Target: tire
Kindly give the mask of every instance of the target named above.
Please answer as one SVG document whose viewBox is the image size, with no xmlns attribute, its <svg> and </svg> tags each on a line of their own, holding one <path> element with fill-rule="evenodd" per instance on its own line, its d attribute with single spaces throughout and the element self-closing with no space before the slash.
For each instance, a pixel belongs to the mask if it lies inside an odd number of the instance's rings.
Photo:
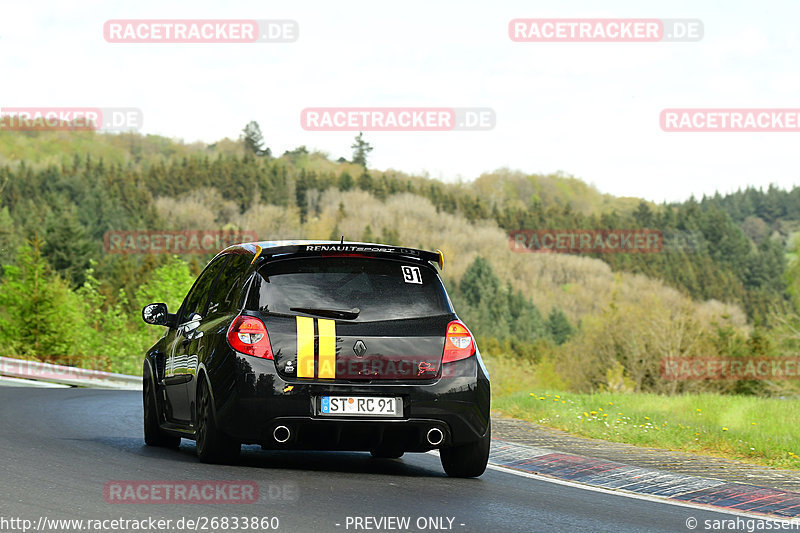
<svg viewBox="0 0 800 533">
<path fill-rule="evenodd" d="M 404 454 L 404 450 L 399 450 L 387 448 L 379 448 L 369 451 L 373 458 L 380 459 L 396 459 L 401 458 Z"/>
<path fill-rule="evenodd" d="M 442 465 L 447 475 L 451 477 L 466 478 L 477 477 L 483 474 L 486 468 L 488 462 L 491 439 L 491 421 L 487 427 L 486 434 L 477 441 L 470 444 L 454 447 L 440 449 L 440 457 Z"/>
<path fill-rule="evenodd" d="M 144 436 L 145 444 L 149 446 L 171 448 L 178 448 L 182 439 L 176 436 L 168 435 L 160 428 L 158 418 L 155 395 L 153 391 L 151 381 L 148 376 L 143 378 L 143 410 Z"/>
<path fill-rule="evenodd" d="M 241 449 L 241 444 L 231 439 L 219 430 L 216 421 L 211 402 L 210 392 L 205 382 L 201 382 L 200 390 L 198 392 L 198 400 L 196 404 L 196 419 L 197 423 L 196 432 L 196 444 L 197 454 L 201 462 L 217 464 L 228 464 L 236 461 Z"/>
</svg>

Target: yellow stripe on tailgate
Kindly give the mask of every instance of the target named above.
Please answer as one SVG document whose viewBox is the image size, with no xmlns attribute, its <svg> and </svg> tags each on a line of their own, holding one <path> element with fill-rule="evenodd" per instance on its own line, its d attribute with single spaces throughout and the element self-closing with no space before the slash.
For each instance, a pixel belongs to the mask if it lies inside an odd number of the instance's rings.
<svg viewBox="0 0 800 533">
<path fill-rule="evenodd" d="M 322 379 L 331 379 L 335 378 L 336 355 L 336 334 L 335 321 L 326 319 L 318 319 L 319 341 L 319 368 L 318 377 Z"/>
<path fill-rule="evenodd" d="M 315 361 L 314 350 L 314 319 L 310 317 L 306 317 L 296 316 L 297 338 L 297 378 L 314 378 L 314 365 Z"/>
</svg>

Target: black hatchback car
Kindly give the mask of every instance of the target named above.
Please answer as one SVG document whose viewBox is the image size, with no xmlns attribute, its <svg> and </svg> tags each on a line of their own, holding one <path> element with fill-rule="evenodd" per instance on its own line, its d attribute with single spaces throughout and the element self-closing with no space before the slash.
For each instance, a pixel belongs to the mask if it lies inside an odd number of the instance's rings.
<svg viewBox="0 0 800 533">
<path fill-rule="evenodd" d="M 398 458 L 406 452 L 423 452 L 438 448 L 444 470 L 452 477 L 475 477 L 485 472 L 490 446 L 490 382 L 473 336 L 456 315 L 434 264 L 444 266 L 441 252 L 354 242 L 272 241 L 234 245 L 219 253 L 203 270 L 175 315 L 162 303 L 148 304 L 143 310 L 144 322 L 169 328 L 161 339 L 147 352 L 143 368 L 144 433 L 147 445 L 177 447 L 182 437 L 195 440 L 198 457 L 205 462 L 230 462 L 238 456 L 242 444 L 259 444 L 265 449 L 291 449 L 368 451 L 378 458 Z"/>
</svg>

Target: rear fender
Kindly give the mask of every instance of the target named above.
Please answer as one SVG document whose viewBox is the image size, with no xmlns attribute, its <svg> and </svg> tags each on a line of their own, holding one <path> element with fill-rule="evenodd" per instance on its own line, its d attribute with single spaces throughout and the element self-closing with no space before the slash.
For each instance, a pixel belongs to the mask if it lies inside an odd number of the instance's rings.
<svg viewBox="0 0 800 533">
<path fill-rule="evenodd" d="M 209 392 L 211 403 L 212 413 L 216 421 L 216 412 L 217 414 L 214 392 L 213 388 L 204 364 L 202 362 L 198 368 L 198 372 L 195 381 L 196 382 L 191 412 L 192 414 L 192 425 L 196 424 L 196 415 L 198 399 L 199 387 L 201 383 L 205 383 Z"/>
</svg>

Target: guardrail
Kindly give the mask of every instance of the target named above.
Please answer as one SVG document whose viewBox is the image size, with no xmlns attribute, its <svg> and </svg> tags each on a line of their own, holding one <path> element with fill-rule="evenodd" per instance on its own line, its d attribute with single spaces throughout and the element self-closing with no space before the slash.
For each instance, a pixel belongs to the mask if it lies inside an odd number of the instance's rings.
<svg viewBox="0 0 800 533">
<path fill-rule="evenodd" d="M 138 376 L 132 376 L 69 366 L 65 366 L 5 357 L 0 356 L 0 376 L 15 378 L 15 384 L 19 380 L 59 384 L 76 387 L 131 390 L 142 390 L 142 378 Z"/>
</svg>

